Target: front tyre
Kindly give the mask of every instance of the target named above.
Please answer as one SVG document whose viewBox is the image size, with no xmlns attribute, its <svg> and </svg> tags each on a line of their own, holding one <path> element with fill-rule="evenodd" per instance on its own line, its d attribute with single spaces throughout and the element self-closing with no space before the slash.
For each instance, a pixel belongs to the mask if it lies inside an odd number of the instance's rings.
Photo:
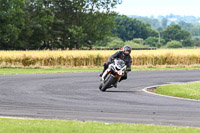
<svg viewBox="0 0 200 133">
<path fill-rule="evenodd" d="M 103 85 L 103 83 L 100 83 L 99 87 L 100 91 Z"/>
<path fill-rule="evenodd" d="M 115 78 L 111 75 L 110 74 L 106 81 L 102 86 L 101 89 L 99 88 L 102 92 L 105 92 L 107 88 L 108 88 L 113 84 L 116 82 L 116 78 Z"/>
</svg>

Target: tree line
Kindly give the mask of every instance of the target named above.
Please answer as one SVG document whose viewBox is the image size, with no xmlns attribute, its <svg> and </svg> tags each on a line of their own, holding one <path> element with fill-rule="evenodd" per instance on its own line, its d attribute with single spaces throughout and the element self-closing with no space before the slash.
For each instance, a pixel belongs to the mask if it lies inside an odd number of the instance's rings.
<svg viewBox="0 0 200 133">
<path fill-rule="evenodd" d="M 182 18 L 182 16 L 170 14 L 171 15 L 163 16 L 158 16 L 157 18 L 153 17 L 149 17 L 135 16 L 130 16 L 130 17 L 138 19 L 142 21 L 142 22 L 149 23 L 153 28 L 157 30 L 161 29 L 163 30 L 169 25 L 177 24 L 183 28 L 183 29 L 188 31 L 190 32 L 192 36 L 200 36 L 200 24 L 199 22 L 200 18 L 197 18 L 193 16 L 183 16 Z"/>
<path fill-rule="evenodd" d="M 116 15 L 111 9 L 115 7 L 116 5 L 121 3 L 121 0 L 0 0 L 0 49 L 13 50 L 24 49 L 49 49 L 62 48 L 60 49 L 70 48 L 70 49 L 74 48 L 78 49 L 82 47 L 92 47 L 92 44 L 99 40 L 103 40 L 106 36 L 110 36 L 115 25 L 113 20 Z"/>
<path fill-rule="evenodd" d="M 190 32 L 183 29 L 178 25 L 175 24 L 167 26 L 165 19 L 162 23 L 164 28 L 153 29 L 150 24 L 137 19 L 130 18 L 123 15 L 119 15 L 111 10 L 123 1 L 121 0 L 0 0 L 0 50 L 26 50 L 49 49 L 79 49 L 84 47 L 90 49 L 93 47 L 108 47 L 112 48 L 116 47 L 120 47 L 125 44 L 132 45 L 132 41 L 136 47 L 160 47 L 173 40 L 180 41 L 183 46 L 191 46 L 198 44 L 198 38 L 196 44 L 192 41 Z M 184 27 L 188 23 L 181 23 Z"/>
<path fill-rule="evenodd" d="M 131 18 L 123 15 L 121 16 L 117 16 L 115 19 L 115 23 L 118 27 L 113 30 L 113 33 L 118 37 L 108 39 L 107 42 L 101 42 L 99 46 L 103 44 L 104 44 L 104 46 L 114 47 L 115 48 L 120 47 L 124 44 L 126 44 L 130 45 L 135 48 L 142 47 L 140 48 L 149 47 L 155 47 L 159 48 L 161 47 L 165 48 L 169 46 L 170 47 L 174 48 L 179 47 L 187 47 L 200 46 L 200 41 L 196 40 L 192 40 L 192 37 L 189 31 L 184 30 L 180 25 L 176 24 L 168 25 L 165 29 L 161 29 L 163 28 L 157 30 L 151 27 L 150 23 L 145 23 L 135 18 Z M 174 43 L 175 46 L 171 45 L 171 42 Z M 163 25 L 165 25 L 164 22 Z M 166 44 L 170 43 L 169 44 L 169 45 Z"/>
</svg>

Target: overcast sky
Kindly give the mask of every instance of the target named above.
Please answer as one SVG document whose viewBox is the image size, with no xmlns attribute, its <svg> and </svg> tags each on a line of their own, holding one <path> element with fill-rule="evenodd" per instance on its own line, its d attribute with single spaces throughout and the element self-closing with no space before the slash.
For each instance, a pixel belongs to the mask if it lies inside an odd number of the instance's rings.
<svg viewBox="0 0 200 133">
<path fill-rule="evenodd" d="M 153 16 L 164 15 L 168 15 L 172 13 L 176 15 L 182 15 L 180 16 L 189 15 L 196 16 L 200 17 L 200 0 L 123 0 L 122 4 L 117 6 L 115 10 L 114 8 L 115 11 L 125 15 L 133 15 L 148 16 L 155 15 Z"/>
</svg>

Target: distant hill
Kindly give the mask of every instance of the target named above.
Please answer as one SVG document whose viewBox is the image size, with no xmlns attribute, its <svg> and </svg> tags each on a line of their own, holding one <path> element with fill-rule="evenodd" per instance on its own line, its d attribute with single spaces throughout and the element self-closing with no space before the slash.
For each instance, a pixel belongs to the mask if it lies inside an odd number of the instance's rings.
<svg viewBox="0 0 200 133">
<path fill-rule="evenodd" d="M 154 16 L 149 17 L 141 16 L 133 15 L 129 15 L 129 17 L 136 18 L 145 18 L 156 19 L 160 21 L 161 22 L 163 18 L 166 18 L 168 20 L 168 24 L 173 23 L 173 22 L 178 24 L 179 22 L 183 21 L 187 23 L 193 23 L 200 24 L 200 17 L 190 16 L 183 16 L 171 14 L 169 15 L 163 16 L 161 15 L 156 17 Z"/>
<path fill-rule="evenodd" d="M 149 23 L 152 27 L 153 28 L 158 31 L 160 30 L 164 30 L 167 26 L 172 24 L 176 24 L 180 25 L 183 29 L 188 31 L 190 32 L 192 36 L 200 36 L 200 17 L 190 16 L 183 16 L 171 14 L 170 15 L 162 16 L 161 15 L 156 17 L 154 16 L 149 17 L 133 15 L 129 15 L 129 17 L 138 19 L 139 20 L 146 23 Z"/>
</svg>

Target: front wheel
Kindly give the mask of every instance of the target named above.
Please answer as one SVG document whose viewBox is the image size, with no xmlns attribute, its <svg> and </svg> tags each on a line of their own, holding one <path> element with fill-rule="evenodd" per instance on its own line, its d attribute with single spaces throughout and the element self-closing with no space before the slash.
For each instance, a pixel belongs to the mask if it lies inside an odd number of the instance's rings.
<svg viewBox="0 0 200 133">
<path fill-rule="evenodd" d="M 99 87 L 100 91 L 103 85 L 103 83 L 100 83 Z"/>
<path fill-rule="evenodd" d="M 116 82 L 116 78 L 111 75 L 109 75 L 105 83 L 101 85 L 103 86 L 100 88 L 99 89 L 103 92 L 105 92 L 108 87 L 109 89 L 109 85 L 110 86 Z"/>
</svg>

